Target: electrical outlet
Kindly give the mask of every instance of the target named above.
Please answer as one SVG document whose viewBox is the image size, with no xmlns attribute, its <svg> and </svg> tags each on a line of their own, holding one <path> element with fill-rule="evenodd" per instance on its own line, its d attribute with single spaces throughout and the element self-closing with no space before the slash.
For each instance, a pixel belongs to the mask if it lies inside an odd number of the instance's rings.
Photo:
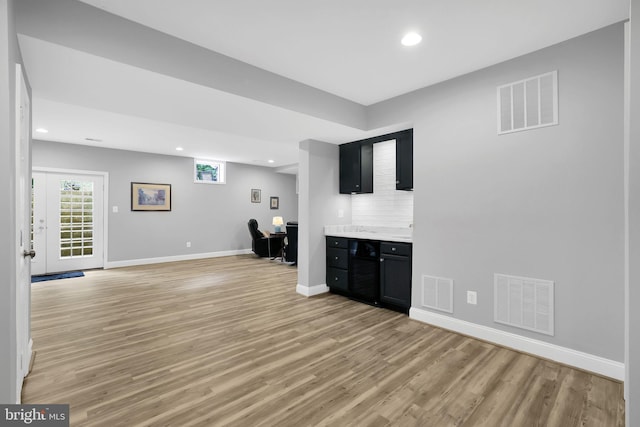
<svg viewBox="0 0 640 427">
<path fill-rule="evenodd" d="M 112 208 L 112 212 L 114 213 L 118 213 L 119 209 L 118 206 L 113 206 Z"/>
<path fill-rule="evenodd" d="M 191 242 L 189 241 L 186 242 L 186 247 L 189 248 L 191 247 Z"/>
<path fill-rule="evenodd" d="M 475 291 L 467 291 L 467 303 L 473 305 L 477 305 L 477 292 Z"/>
</svg>

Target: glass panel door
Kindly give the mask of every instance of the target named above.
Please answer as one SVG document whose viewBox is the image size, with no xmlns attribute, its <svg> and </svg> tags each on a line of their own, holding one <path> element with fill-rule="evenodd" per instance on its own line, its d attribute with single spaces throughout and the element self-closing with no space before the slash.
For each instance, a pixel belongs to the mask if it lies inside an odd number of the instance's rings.
<svg viewBox="0 0 640 427">
<path fill-rule="evenodd" d="M 34 248 L 39 255 L 33 260 L 32 267 L 33 274 L 41 274 L 103 267 L 103 205 L 103 176 L 34 172 L 32 235 Z"/>
</svg>

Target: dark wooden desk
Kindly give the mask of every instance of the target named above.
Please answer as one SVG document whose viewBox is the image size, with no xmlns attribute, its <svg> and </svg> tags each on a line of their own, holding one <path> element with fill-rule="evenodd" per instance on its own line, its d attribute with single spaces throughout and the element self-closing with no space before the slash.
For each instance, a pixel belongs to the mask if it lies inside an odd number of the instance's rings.
<svg viewBox="0 0 640 427">
<path fill-rule="evenodd" d="M 271 260 L 273 260 L 277 258 L 281 258 L 282 263 L 283 259 L 284 239 L 286 238 L 287 234 L 286 232 L 274 232 L 269 234 L 269 243 L 268 247 L 269 251 L 269 256 Z M 280 243 L 280 248 L 278 252 L 275 256 L 271 257 L 271 238 L 275 238 L 280 240 L 281 244 Z"/>
</svg>

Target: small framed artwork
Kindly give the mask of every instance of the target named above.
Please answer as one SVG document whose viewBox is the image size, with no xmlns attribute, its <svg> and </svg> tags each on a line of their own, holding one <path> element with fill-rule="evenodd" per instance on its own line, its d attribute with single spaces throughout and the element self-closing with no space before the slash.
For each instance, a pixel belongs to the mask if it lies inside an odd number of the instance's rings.
<svg viewBox="0 0 640 427">
<path fill-rule="evenodd" d="M 161 184 L 143 183 L 131 182 L 131 211 L 171 211 L 171 184 Z"/>
<path fill-rule="evenodd" d="M 274 196 L 270 197 L 270 209 L 279 209 L 279 197 L 272 197 Z"/>
<path fill-rule="evenodd" d="M 225 172 L 226 164 L 224 161 L 210 160 L 194 159 L 194 183 L 219 184 L 225 184 Z"/>
<path fill-rule="evenodd" d="M 251 189 L 251 203 L 261 203 L 261 190 L 259 189 Z"/>
</svg>

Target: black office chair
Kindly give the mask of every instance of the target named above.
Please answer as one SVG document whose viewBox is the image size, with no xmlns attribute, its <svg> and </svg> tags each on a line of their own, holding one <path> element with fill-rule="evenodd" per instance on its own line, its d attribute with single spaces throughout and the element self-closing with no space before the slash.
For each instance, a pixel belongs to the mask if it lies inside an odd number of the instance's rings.
<svg viewBox="0 0 640 427">
<path fill-rule="evenodd" d="M 293 263 L 292 265 L 297 265 L 298 241 L 298 221 L 292 221 L 286 223 L 287 240 L 287 244 L 284 249 L 285 261 Z"/>
<path fill-rule="evenodd" d="M 250 219 L 248 223 L 249 231 L 252 238 L 252 251 L 257 255 L 261 257 L 276 257 L 282 248 L 282 239 L 278 237 L 266 237 L 258 228 L 258 222 L 254 219 Z"/>
</svg>

